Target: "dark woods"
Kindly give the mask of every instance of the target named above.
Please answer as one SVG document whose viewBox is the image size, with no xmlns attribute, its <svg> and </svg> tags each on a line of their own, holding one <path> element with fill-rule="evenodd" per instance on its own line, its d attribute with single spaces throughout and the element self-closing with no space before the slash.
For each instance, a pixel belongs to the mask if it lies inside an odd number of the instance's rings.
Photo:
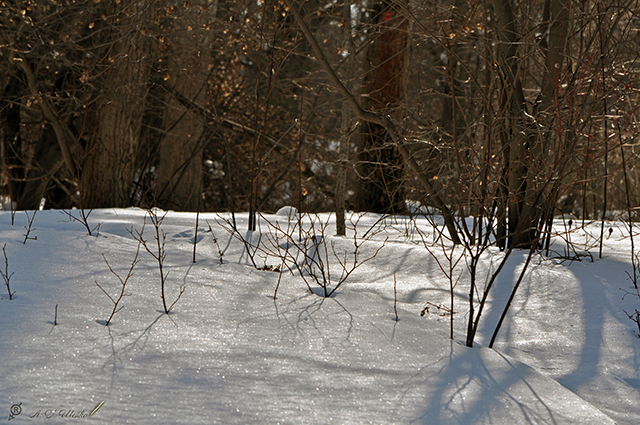
<svg viewBox="0 0 640 425">
<path fill-rule="evenodd" d="M 476 241 L 490 232 L 500 246 L 528 246 L 542 238 L 552 216 L 565 212 L 581 220 L 599 219 L 609 212 L 634 211 L 638 200 L 636 103 L 638 99 L 638 1 L 502 0 L 465 1 L 361 0 L 328 1 L 226 0 L 164 1 L 36 0 L 0 2 L 0 188 L 4 202 L 14 201 L 17 209 L 45 208 L 154 206 L 176 210 L 272 211 L 289 204 L 302 211 L 355 210 L 395 214 L 415 212 L 406 204 L 432 207 L 444 216 L 452 240 Z M 326 69 L 300 25 L 308 26 L 330 69 Z M 356 101 L 355 107 L 336 84 L 330 72 Z M 474 216 L 473 225 L 458 219 Z M 292 7 L 304 22 L 294 19 Z"/>
</svg>

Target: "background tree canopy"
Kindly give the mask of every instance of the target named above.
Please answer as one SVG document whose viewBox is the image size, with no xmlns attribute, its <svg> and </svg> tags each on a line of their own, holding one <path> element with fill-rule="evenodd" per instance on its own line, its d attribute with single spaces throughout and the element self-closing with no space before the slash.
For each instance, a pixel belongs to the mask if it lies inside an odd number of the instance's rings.
<svg viewBox="0 0 640 425">
<path fill-rule="evenodd" d="M 481 224 L 488 222 L 499 244 L 529 245 L 543 234 L 547 222 L 561 211 L 583 219 L 602 218 L 610 211 L 637 211 L 640 177 L 637 164 L 638 46 L 638 1 L 628 0 L 481 0 L 475 1 L 353 0 L 335 1 L 217 0 L 169 1 L 27 0 L 0 2 L 0 188 L 4 202 L 13 201 L 18 209 L 47 208 L 153 206 L 176 210 L 273 211 L 286 204 L 310 211 L 354 209 L 384 213 L 408 213 L 406 200 L 441 211 L 452 237 L 482 235 Z M 458 217 L 479 217 L 472 227 Z"/>
</svg>

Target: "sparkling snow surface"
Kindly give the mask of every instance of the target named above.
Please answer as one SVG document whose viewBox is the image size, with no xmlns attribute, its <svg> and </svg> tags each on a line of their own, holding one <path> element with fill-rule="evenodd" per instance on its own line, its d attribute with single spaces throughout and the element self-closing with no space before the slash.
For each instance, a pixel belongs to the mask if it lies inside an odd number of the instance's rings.
<svg viewBox="0 0 640 425">
<path fill-rule="evenodd" d="M 88 223 L 100 226 L 97 238 L 60 211 L 38 211 L 29 238 L 23 245 L 27 215 L 18 211 L 12 227 L 10 212 L 0 212 L 0 243 L 6 245 L 13 301 L 1 280 L 0 295 L 0 420 L 16 423 L 203 424 L 408 424 L 640 424 L 640 339 L 634 334 L 635 324 L 624 314 L 640 307 L 637 298 L 623 296 L 632 286 L 625 272 L 631 272 L 629 248 L 622 223 L 613 223 L 613 232 L 605 241 L 602 259 L 597 259 L 598 224 L 569 235 L 584 253 L 585 243 L 593 256 L 571 262 L 535 255 L 493 349 L 485 348 L 526 258 L 526 252 L 514 252 L 495 285 L 473 349 L 464 346 L 469 281 L 464 260 L 457 266 L 462 275 L 455 291 L 455 340 L 449 340 L 449 316 L 434 306 L 449 304 L 449 283 L 407 220 L 379 223 L 360 248 L 360 260 L 368 258 L 384 243 L 377 257 L 361 265 L 329 299 L 311 292 L 300 276 L 254 268 L 243 244 L 219 226 L 217 214 L 200 215 L 196 262 L 192 263 L 195 214 L 168 213 L 161 228 L 166 234 L 167 301 L 171 304 L 183 286 L 186 290 L 169 315 L 163 313 L 157 262 L 143 250 L 112 324 L 103 326 L 113 306 L 96 281 L 114 298 L 121 287 L 101 256 L 124 279 L 138 247 L 128 230 L 141 229 L 145 212 L 139 209 L 93 210 Z M 354 250 L 353 230 L 344 238 L 336 237 L 332 219 L 321 240 L 341 256 Z M 268 243 L 269 226 L 261 220 L 259 232 L 247 233 L 247 214 L 238 214 L 240 234 L 255 243 Z M 479 277 L 483 286 L 488 267 L 495 267 L 503 253 L 492 251 L 483 257 Z M 281 267 L 280 260 L 255 253 L 257 268 Z M 295 212 L 264 217 L 285 227 L 295 222 Z M 359 238 L 381 217 L 367 214 L 358 223 Z M 567 243 L 558 237 L 551 249 L 561 255 Z M 148 219 L 144 234 L 151 247 L 155 243 Z M 425 220 L 418 221 L 432 244 L 432 231 Z M 394 313 L 394 273 L 397 284 L 398 322 Z M 431 250 L 443 262 L 442 248 L 435 244 Z M 277 299 L 272 297 L 281 276 Z M 422 318 L 420 312 L 428 305 L 432 306 Z"/>
</svg>

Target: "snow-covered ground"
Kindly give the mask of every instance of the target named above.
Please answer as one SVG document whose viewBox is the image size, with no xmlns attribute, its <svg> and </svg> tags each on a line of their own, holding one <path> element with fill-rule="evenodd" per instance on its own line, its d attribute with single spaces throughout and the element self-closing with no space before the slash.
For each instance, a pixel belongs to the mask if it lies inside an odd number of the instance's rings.
<svg viewBox="0 0 640 425">
<path fill-rule="evenodd" d="M 375 258 L 361 264 L 330 298 L 321 297 L 317 286 L 310 292 L 302 277 L 272 271 L 283 264 L 256 251 L 254 268 L 243 244 L 217 225 L 215 213 L 200 215 L 196 261 L 192 263 L 195 214 L 169 213 L 161 226 L 166 235 L 167 300 L 169 304 L 186 288 L 170 314 L 163 314 L 158 263 L 143 249 L 111 325 L 103 325 L 114 306 L 96 282 L 115 298 L 121 286 L 102 256 L 123 279 L 134 260 L 137 244 L 129 230 L 141 230 L 145 212 L 139 209 L 93 210 L 88 223 L 100 226 L 97 238 L 60 211 L 38 211 L 25 244 L 27 214 L 18 211 L 12 226 L 10 212 L 0 212 L 0 244 L 6 244 L 12 301 L 4 284 L 0 288 L 0 420 L 22 423 L 243 424 L 357 424 L 361 423 L 484 424 L 640 424 L 640 339 L 634 334 L 635 324 L 623 313 L 639 307 L 637 298 L 623 296 L 632 286 L 625 273 L 631 271 L 629 241 L 621 224 L 611 223 L 613 231 L 605 241 L 602 259 L 583 257 L 577 262 L 535 255 L 493 349 L 486 348 L 527 252 L 514 252 L 493 289 L 474 348 L 464 347 L 469 283 L 465 272 L 456 288 L 455 339 L 449 340 L 449 316 L 435 306 L 449 304 L 449 283 L 406 219 L 376 227 L 358 249 L 361 262 L 384 245 Z M 340 255 L 354 251 L 354 239 L 337 237 L 332 223 L 316 240 Z M 237 227 L 248 240 L 269 245 L 269 225 L 261 221 L 261 236 L 247 233 L 247 214 L 239 214 Z M 572 242 L 593 246 L 599 227 L 595 225 L 571 234 Z M 366 215 L 358 223 L 359 237 L 375 224 L 380 216 Z M 481 274 L 503 254 L 491 251 L 482 261 Z M 265 218 L 286 227 L 288 217 L 271 215 Z M 147 221 L 144 237 L 152 246 L 154 230 Z M 552 248 L 561 254 L 565 243 L 558 238 Z M 394 277 L 397 285 L 397 322 L 394 311 Z M 280 252 L 296 250 L 280 240 Z M 432 233 L 427 221 L 418 221 L 425 232 Z M 339 280 L 339 268 L 334 268 L 333 283 Z M 432 251 L 443 260 L 438 243 Z M 5 270 L 4 257 L 0 256 L 0 270 Z"/>
</svg>

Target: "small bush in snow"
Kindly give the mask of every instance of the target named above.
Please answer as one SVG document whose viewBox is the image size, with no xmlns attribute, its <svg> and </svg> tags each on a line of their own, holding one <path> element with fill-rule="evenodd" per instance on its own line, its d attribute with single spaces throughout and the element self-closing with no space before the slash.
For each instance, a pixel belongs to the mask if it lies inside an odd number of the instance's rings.
<svg viewBox="0 0 640 425">
<path fill-rule="evenodd" d="M 12 300 L 12 298 L 16 291 L 12 292 L 11 293 L 10 284 L 10 280 L 14 273 L 9 273 L 8 268 L 9 268 L 8 263 L 8 258 L 6 254 L 6 243 L 5 243 L 2 248 L 5 261 L 5 268 L 4 273 L 1 269 L 0 271 L 0 275 L 2 275 L 4 281 L 9 295 L 9 299 Z"/>
<path fill-rule="evenodd" d="M 80 209 L 77 216 L 66 210 L 62 210 L 61 212 L 69 217 L 73 221 L 77 222 L 83 225 L 86 229 L 89 235 L 89 236 L 93 236 L 93 232 L 97 232 L 95 234 L 96 238 L 99 234 L 100 223 L 92 228 L 88 221 L 89 217 L 93 210 L 86 211 L 85 209 Z"/>
<path fill-rule="evenodd" d="M 113 304 L 113 308 L 108 318 L 104 323 L 107 327 L 110 324 L 115 314 L 123 308 L 120 304 L 123 297 L 130 294 L 125 294 L 126 286 L 130 278 L 133 274 L 133 270 L 139 261 L 138 259 L 140 250 L 141 243 L 139 241 L 135 256 L 132 262 L 126 277 L 123 280 L 112 268 L 103 253 L 102 255 L 104 260 L 111 273 L 116 276 L 121 286 L 120 291 L 116 298 L 112 297 L 101 285 L 95 282 L 99 289 L 103 291 Z"/>
<path fill-rule="evenodd" d="M 165 244 L 166 242 L 166 234 L 161 228 L 163 220 L 166 216 L 166 212 L 161 216 L 158 215 L 156 209 L 150 208 L 144 218 L 142 229 L 140 231 L 132 229 L 130 233 L 155 260 L 158 264 L 160 274 L 161 288 L 161 297 L 165 315 L 169 313 L 185 291 L 185 287 L 180 287 L 180 291 L 173 303 L 168 306 L 165 294 L 166 279 L 168 275 L 163 269 L 166 256 Z M 153 226 L 155 243 L 150 246 L 143 235 L 148 216 Z"/>
<path fill-rule="evenodd" d="M 375 258 L 384 247 L 387 239 L 372 254 L 362 257 L 362 245 L 371 238 L 358 238 L 357 225 L 359 218 L 350 217 L 353 245 L 352 249 L 339 252 L 336 248 L 336 240 L 327 235 L 328 220 L 324 222 L 316 215 L 307 215 L 293 223 L 289 220 L 285 228 L 277 221 L 271 222 L 267 220 L 269 233 L 263 246 L 264 253 L 269 257 L 277 259 L 281 262 L 281 273 L 286 269 L 301 277 L 312 293 L 314 288 L 320 288 L 322 297 L 331 297 L 353 272 L 365 263 Z M 277 294 L 277 289 L 274 298 Z"/>
<path fill-rule="evenodd" d="M 27 216 L 28 225 L 24 227 L 26 232 L 24 236 L 23 244 L 26 244 L 26 241 L 30 239 L 33 240 L 37 240 L 37 236 L 30 237 L 30 233 L 36 229 L 32 226 L 36 215 L 37 210 L 34 210 L 32 216 L 29 216 L 28 212 L 26 210 L 25 213 Z"/>
</svg>

